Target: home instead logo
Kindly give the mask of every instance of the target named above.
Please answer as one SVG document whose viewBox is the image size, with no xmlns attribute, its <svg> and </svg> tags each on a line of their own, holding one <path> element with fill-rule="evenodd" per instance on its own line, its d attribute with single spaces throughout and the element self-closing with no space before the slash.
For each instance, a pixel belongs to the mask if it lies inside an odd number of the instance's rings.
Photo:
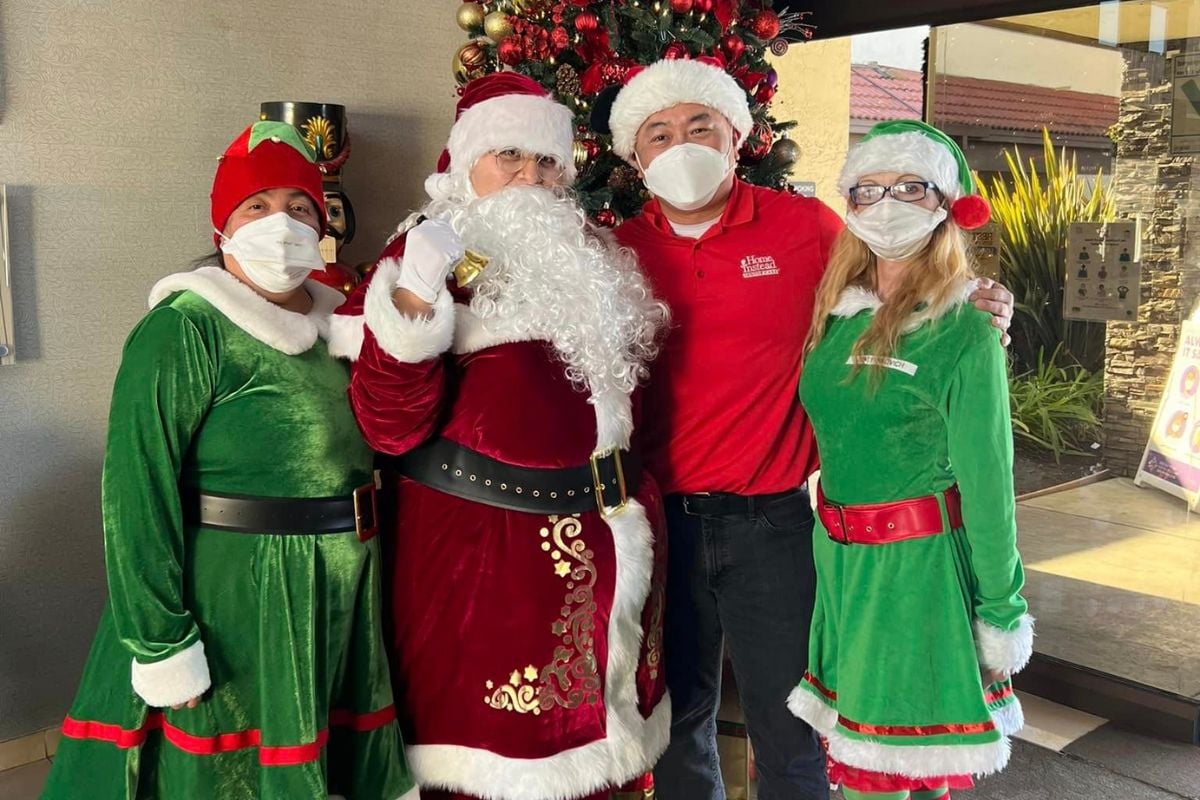
<svg viewBox="0 0 1200 800">
<path fill-rule="evenodd" d="M 746 256 L 740 262 L 743 278 L 753 278 L 776 275 L 780 273 L 777 264 L 772 256 Z"/>
</svg>

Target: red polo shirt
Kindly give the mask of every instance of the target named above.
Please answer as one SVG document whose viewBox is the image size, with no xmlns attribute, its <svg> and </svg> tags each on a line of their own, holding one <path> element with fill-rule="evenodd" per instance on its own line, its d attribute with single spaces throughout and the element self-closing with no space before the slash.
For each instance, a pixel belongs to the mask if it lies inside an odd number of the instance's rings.
<svg viewBox="0 0 1200 800">
<path fill-rule="evenodd" d="M 651 380 L 645 391 L 639 434 L 648 467 L 667 493 L 730 492 L 749 495 L 779 492 L 799 486 L 817 467 L 816 443 L 797 393 L 803 345 L 810 325 L 816 290 L 832 244 L 843 224 L 837 215 L 821 201 L 750 185 L 738 180 L 720 220 L 699 239 L 676 236 L 656 199 L 617 230 L 618 241 L 634 250 L 656 294 L 671 306 L 672 327 L 659 357 L 651 366 Z"/>
</svg>

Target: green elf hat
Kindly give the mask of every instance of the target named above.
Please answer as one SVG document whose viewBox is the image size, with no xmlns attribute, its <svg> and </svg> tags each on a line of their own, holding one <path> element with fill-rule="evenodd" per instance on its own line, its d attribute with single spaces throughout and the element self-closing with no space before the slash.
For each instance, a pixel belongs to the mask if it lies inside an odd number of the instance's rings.
<svg viewBox="0 0 1200 800">
<path fill-rule="evenodd" d="M 985 200 L 976 193 L 974 181 L 962 150 L 953 140 L 940 130 L 917 120 L 895 120 L 875 124 L 850 151 L 838 182 L 839 190 L 847 197 L 851 188 L 865 175 L 881 172 L 893 172 L 913 174 L 933 182 L 949 203 L 950 212 L 956 224 L 963 229 L 974 229 L 986 224 L 990 218 L 990 209 Z"/>
<path fill-rule="evenodd" d="M 325 212 L 322 175 L 315 161 L 314 154 L 295 127 L 287 123 L 274 121 L 259 121 L 249 127 L 231 143 L 219 160 L 210 197 L 212 225 L 215 231 L 222 231 L 230 216 L 245 199 L 261 191 L 277 188 L 292 188 L 304 192 L 314 202 L 321 224 L 320 235 L 325 233 Z M 219 244 L 220 236 L 214 232 L 214 241 Z"/>
</svg>

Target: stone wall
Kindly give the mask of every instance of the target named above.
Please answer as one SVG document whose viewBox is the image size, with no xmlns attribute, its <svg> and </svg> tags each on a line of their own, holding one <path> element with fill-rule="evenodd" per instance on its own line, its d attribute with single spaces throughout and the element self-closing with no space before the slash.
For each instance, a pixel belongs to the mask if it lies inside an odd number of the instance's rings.
<svg viewBox="0 0 1200 800">
<path fill-rule="evenodd" d="M 1127 51 L 1119 120 L 1116 129 L 1117 148 L 1114 181 L 1121 218 L 1140 217 L 1142 224 L 1142 270 L 1141 303 L 1137 322 L 1107 324 L 1104 424 L 1105 464 L 1117 474 L 1131 476 L 1135 473 L 1150 432 L 1175 350 L 1180 323 L 1190 313 L 1200 292 L 1200 242 L 1188 242 L 1188 225 L 1200 222 L 1200 171 L 1190 158 L 1170 155 L 1172 89 L 1168 64 L 1162 56 Z M 1180 51 L 1200 50 L 1200 40 L 1171 43 Z"/>
</svg>

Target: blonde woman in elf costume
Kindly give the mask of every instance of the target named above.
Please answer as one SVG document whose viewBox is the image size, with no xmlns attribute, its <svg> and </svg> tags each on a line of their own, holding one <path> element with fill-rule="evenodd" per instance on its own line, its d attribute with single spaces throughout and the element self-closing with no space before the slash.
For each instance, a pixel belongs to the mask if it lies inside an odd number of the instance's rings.
<svg viewBox="0 0 1200 800">
<path fill-rule="evenodd" d="M 814 542 L 818 584 L 807 672 L 788 700 L 793 713 L 809 722 L 827 741 L 831 779 L 841 784 L 847 798 L 938 800 L 972 784 L 971 776 L 995 772 L 1007 764 L 1010 736 L 1024 721 L 1009 678 L 1030 659 L 1033 632 L 1022 590 L 1024 573 L 1016 547 L 1010 423 L 1005 354 L 990 319 L 966 301 L 975 287 L 961 229 L 982 225 L 989 217 L 958 146 L 943 133 L 917 121 L 877 124 L 851 152 L 838 184 L 849 200 L 846 227 L 835 244 L 818 295 L 799 394 L 814 427 L 823 466 L 817 508 L 820 526 Z"/>
<path fill-rule="evenodd" d="M 127 340 L 113 395 L 103 483 L 104 534 L 110 597 L 43 797 L 49 798 L 325 799 L 331 791 L 366 800 L 417 799 L 402 753 L 382 641 L 378 541 L 374 538 L 372 456 L 356 428 L 346 396 L 349 371 L 326 351 L 331 315 L 342 294 L 306 278 L 324 265 L 317 246 L 325 225 L 321 175 L 294 127 L 259 121 L 235 140 L 218 163 L 210 212 L 223 263 L 165 277 L 150 292 L 150 311 Z"/>
</svg>

